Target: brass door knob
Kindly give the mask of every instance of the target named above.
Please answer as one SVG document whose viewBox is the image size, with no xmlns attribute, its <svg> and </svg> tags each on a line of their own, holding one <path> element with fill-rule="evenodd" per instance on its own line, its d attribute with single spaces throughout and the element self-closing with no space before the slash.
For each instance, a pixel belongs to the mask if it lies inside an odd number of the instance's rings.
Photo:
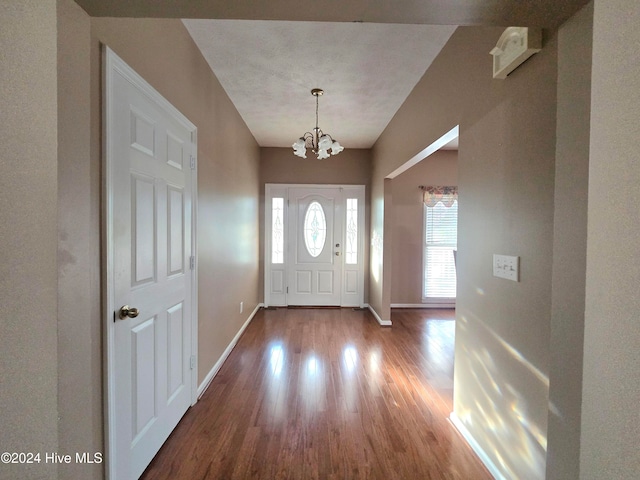
<svg viewBox="0 0 640 480">
<path fill-rule="evenodd" d="M 122 319 L 126 318 L 126 317 L 130 318 L 134 318 L 138 316 L 139 314 L 139 309 L 134 307 L 130 307 L 127 305 L 123 305 L 125 306 L 122 306 L 119 312 L 119 318 Z"/>
</svg>

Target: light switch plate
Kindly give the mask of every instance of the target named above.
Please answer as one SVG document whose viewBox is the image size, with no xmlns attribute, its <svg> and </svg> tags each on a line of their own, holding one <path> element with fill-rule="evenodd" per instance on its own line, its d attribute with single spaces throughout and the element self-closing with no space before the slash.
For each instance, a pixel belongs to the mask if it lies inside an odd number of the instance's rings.
<svg viewBox="0 0 640 480">
<path fill-rule="evenodd" d="M 517 282 L 519 281 L 519 256 L 511 256 L 495 254 L 493 256 L 493 276 Z"/>
</svg>

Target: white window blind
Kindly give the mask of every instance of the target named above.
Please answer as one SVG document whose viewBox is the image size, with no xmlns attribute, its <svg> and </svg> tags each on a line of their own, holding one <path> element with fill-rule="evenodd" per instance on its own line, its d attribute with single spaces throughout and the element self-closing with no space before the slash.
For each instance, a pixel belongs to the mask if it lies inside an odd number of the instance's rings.
<svg viewBox="0 0 640 480">
<path fill-rule="evenodd" d="M 457 226 L 458 206 L 457 194 L 453 198 L 443 198 L 433 206 L 424 205 L 425 215 L 424 221 L 425 229 L 424 260 L 424 279 L 423 300 L 427 301 L 435 299 L 456 299 L 456 271 L 453 252 L 457 249 Z M 444 204 L 452 205 L 448 207 Z"/>
</svg>

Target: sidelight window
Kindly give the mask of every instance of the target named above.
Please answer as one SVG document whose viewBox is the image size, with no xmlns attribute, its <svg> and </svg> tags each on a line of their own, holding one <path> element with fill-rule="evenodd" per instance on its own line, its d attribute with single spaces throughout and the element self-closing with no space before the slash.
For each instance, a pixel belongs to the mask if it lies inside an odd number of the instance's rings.
<svg viewBox="0 0 640 480">
<path fill-rule="evenodd" d="M 358 264 L 358 253 L 357 249 L 358 239 L 358 231 L 357 227 L 358 223 L 358 202 L 357 198 L 347 198 L 346 223 L 346 245 L 345 260 L 346 264 Z"/>
<path fill-rule="evenodd" d="M 284 224 L 283 220 L 284 210 L 284 205 L 283 198 L 272 198 L 272 240 L 271 244 L 272 250 L 271 259 L 273 264 L 284 264 L 284 259 L 283 253 L 284 251 Z"/>
</svg>

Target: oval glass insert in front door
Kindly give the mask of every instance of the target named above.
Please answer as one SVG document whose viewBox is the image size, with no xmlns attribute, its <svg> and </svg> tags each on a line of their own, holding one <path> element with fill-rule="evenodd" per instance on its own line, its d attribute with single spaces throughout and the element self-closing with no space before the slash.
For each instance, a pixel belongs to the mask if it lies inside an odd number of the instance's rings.
<svg viewBox="0 0 640 480">
<path fill-rule="evenodd" d="M 308 207 L 305 215 L 303 227 L 304 229 L 304 238 L 305 246 L 309 254 L 314 258 L 318 257 L 324 248 L 326 241 L 326 229 L 327 231 L 326 219 L 322 205 L 316 201 L 313 201 Z"/>
</svg>

